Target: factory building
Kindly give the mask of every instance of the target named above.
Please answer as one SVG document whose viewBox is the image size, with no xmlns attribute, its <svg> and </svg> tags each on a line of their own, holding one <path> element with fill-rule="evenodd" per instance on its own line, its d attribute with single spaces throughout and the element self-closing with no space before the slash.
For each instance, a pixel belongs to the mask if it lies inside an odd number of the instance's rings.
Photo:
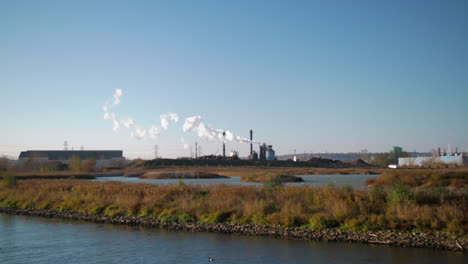
<svg viewBox="0 0 468 264">
<path fill-rule="evenodd" d="M 395 146 L 390 150 L 394 153 L 399 153 L 403 152 L 403 148 L 398 146 Z"/>
<path fill-rule="evenodd" d="M 74 156 L 78 156 L 83 161 L 91 158 L 95 160 L 97 168 L 105 167 L 114 165 L 115 163 L 124 161 L 123 152 L 122 150 L 57 150 L 28 150 L 20 153 L 18 160 L 19 163 L 28 161 L 29 160 L 35 162 L 41 162 L 58 161 L 67 164 L 69 164 L 70 159 Z"/>
<path fill-rule="evenodd" d="M 462 166 L 468 166 L 468 156 L 456 155 L 458 156 L 444 156 L 422 157 L 414 157 L 402 158 L 398 158 L 398 166 L 421 166 L 421 167 L 436 163 L 441 163 Z"/>
<path fill-rule="evenodd" d="M 249 159 L 252 160 L 267 160 L 271 161 L 276 160 L 275 152 L 273 149 L 272 145 L 266 145 L 266 143 L 260 144 L 259 147 L 259 153 L 257 154 L 253 149 L 253 132 L 254 131 L 250 130 L 250 152 Z"/>
</svg>

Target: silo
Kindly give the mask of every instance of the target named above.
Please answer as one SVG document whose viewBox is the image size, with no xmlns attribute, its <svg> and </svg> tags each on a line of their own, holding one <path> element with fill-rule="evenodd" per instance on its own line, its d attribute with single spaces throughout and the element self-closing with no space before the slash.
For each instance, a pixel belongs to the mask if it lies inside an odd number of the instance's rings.
<svg viewBox="0 0 468 264">
<path fill-rule="evenodd" d="M 269 160 L 275 160 L 275 152 L 272 147 L 272 145 L 268 145 L 266 152 L 266 159 Z"/>
</svg>

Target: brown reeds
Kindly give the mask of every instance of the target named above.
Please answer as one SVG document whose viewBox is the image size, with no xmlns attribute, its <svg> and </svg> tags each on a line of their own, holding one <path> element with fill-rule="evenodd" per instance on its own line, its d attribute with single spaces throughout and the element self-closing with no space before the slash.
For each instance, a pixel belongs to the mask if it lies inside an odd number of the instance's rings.
<svg viewBox="0 0 468 264">
<path fill-rule="evenodd" d="M 0 189 L 0 207 L 50 209 L 61 211 L 75 211 L 90 214 L 145 216 L 168 222 L 197 222 L 216 223 L 221 222 L 244 223 L 288 227 L 301 227 L 314 229 L 337 228 L 348 230 L 379 230 L 388 229 L 406 231 L 414 230 L 427 231 L 443 231 L 456 234 L 466 235 L 468 230 L 466 209 L 468 205 L 467 193 L 461 190 L 441 189 L 414 190 L 403 186 L 387 189 L 373 187 L 367 191 L 348 188 L 341 188 L 294 186 L 276 187 L 214 185 L 210 186 L 172 185 L 130 184 L 115 182 L 92 182 L 76 180 L 31 180 L 18 182 L 14 187 Z"/>
<path fill-rule="evenodd" d="M 385 187 L 391 187 L 397 185 L 403 185 L 414 188 L 414 187 L 431 188 L 441 187 L 462 188 L 468 185 L 468 169 L 416 169 L 414 170 L 391 170 L 383 172 L 381 176 L 367 180 L 365 185 L 379 185 Z"/>
</svg>

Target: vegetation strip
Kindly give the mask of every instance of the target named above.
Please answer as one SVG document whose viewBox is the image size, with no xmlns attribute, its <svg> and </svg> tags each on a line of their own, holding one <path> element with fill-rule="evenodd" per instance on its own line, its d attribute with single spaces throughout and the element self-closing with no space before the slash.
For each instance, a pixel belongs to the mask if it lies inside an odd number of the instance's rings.
<svg viewBox="0 0 468 264">
<path fill-rule="evenodd" d="M 93 222 L 98 223 L 115 224 L 135 226 L 142 226 L 172 230 L 196 232 L 208 232 L 262 236 L 300 240 L 336 241 L 391 245 L 405 247 L 429 248 L 434 249 L 458 251 L 467 252 L 468 244 L 468 240 L 463 238 L 453 238 L 449 236 L 440 234 L 432 234 L 409 232 L 379 231 L 373 232 L 369 231 L 363 232 L 355 232 L 332 229 L 327 229 L 319 231 L 314 231 L 306 229 L 294 228 L 280 228 L 248 224 L 241 224 L 219 223 L 215 224 L 197 223 L 167 223 L 159 221 L 153 218 L 132 216 L 120 216 L 92 215 L 75 212 L 62 212 L 53 210 L 41 209 L 29 209 L 7 208 L 0 207 L 0 213 L 62 219 Z"/>
</svg>

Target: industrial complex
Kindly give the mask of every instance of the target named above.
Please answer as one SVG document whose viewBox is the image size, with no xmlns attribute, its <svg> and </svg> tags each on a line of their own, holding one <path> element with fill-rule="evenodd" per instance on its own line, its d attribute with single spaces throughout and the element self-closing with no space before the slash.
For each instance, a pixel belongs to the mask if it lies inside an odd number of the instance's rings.
<svg viewBox="0 0 468 264">
<path fill-rule="evenodd" d="M 404 157 L 398 158 L 398 166 L 414 166 L 425 167 L 437 164 L 453 165 L 460 166 L 468 166 L 468 157 L 463 152 L 459 152 L 457 147 L 455 152 L 447 151 L 443 150 L 442 152 L 440 148 L 436 149 L 438 150 L 433 150 L 432 154 L 433 155 L 429 156 Z"/>
<path fill-rule="evenodd" d="M 277 157 L 273 146 L 253 140 L 253 130 L 250 130 L 250 140 L 246 140 L 250 145 L 250 151 L 248 158 L 240 159 L 238 151 L 232 150 L 229 156 L 226 156 L 226 133 L 223 131 L 222 151 L 222 155 L 211 155 L 199 156 L 197 149 L 197 142 L 195 142 L 195 157 L 172 159 L 164 159 L 156 157 L 152 162 L 153 165 L 181 165 L 185 164 L 198 165 L 218 165 L 241 166 L 249 165 L 262 166 L 285 166 L 342 167 L 368 166 L 370 165 L 360 159 L 364 156 L 369 157 L 370 153 L 355 153 L 347 154 L 346 159 L 329 158 L 325 152 L 324 156 L 314 157 L 312 153 L 308 155 L 304 153 L 301 159 L 297 159 L 296 154 Z M 60 162 L 65 164 L 69 164 L 72 157 L 77 156 L 83 161 L 90 159 L 95 159 L 97 168 L 109 167 L 125 161 L 122 150 L 68 150 L 66 141 L 65 144 L 65 150 L 29 150 L 21 152 L 18 159 L 18 163 L 35 162 L 41 163 L 46 162 Z M 393 168 L 400 167 L 410 167 L 414 166 L 423 167 L 431 166 L 437 164 L 442 164 L 458 166 L 468 166 L 468 156 L 462 152 L 458 152 L 458 147 L 453 153 L 449 151 L 441 151 L 440 148 L 429 153 L 406 152 L 407 157 L 395 157 L 395 164 L 398 160 L 398 165 L 389 165 Z M 399 147 L 394 147 L 389 151 L 395 155 L 399 153 L 403 153 L 403 148 Z M 258 145 L 258 151 L 254 150 L 254 144 Z M 351 161 L 349 157 L 355 157 Z M 342 152 L 340 157 L 344 155 Z"/>
</svg>

